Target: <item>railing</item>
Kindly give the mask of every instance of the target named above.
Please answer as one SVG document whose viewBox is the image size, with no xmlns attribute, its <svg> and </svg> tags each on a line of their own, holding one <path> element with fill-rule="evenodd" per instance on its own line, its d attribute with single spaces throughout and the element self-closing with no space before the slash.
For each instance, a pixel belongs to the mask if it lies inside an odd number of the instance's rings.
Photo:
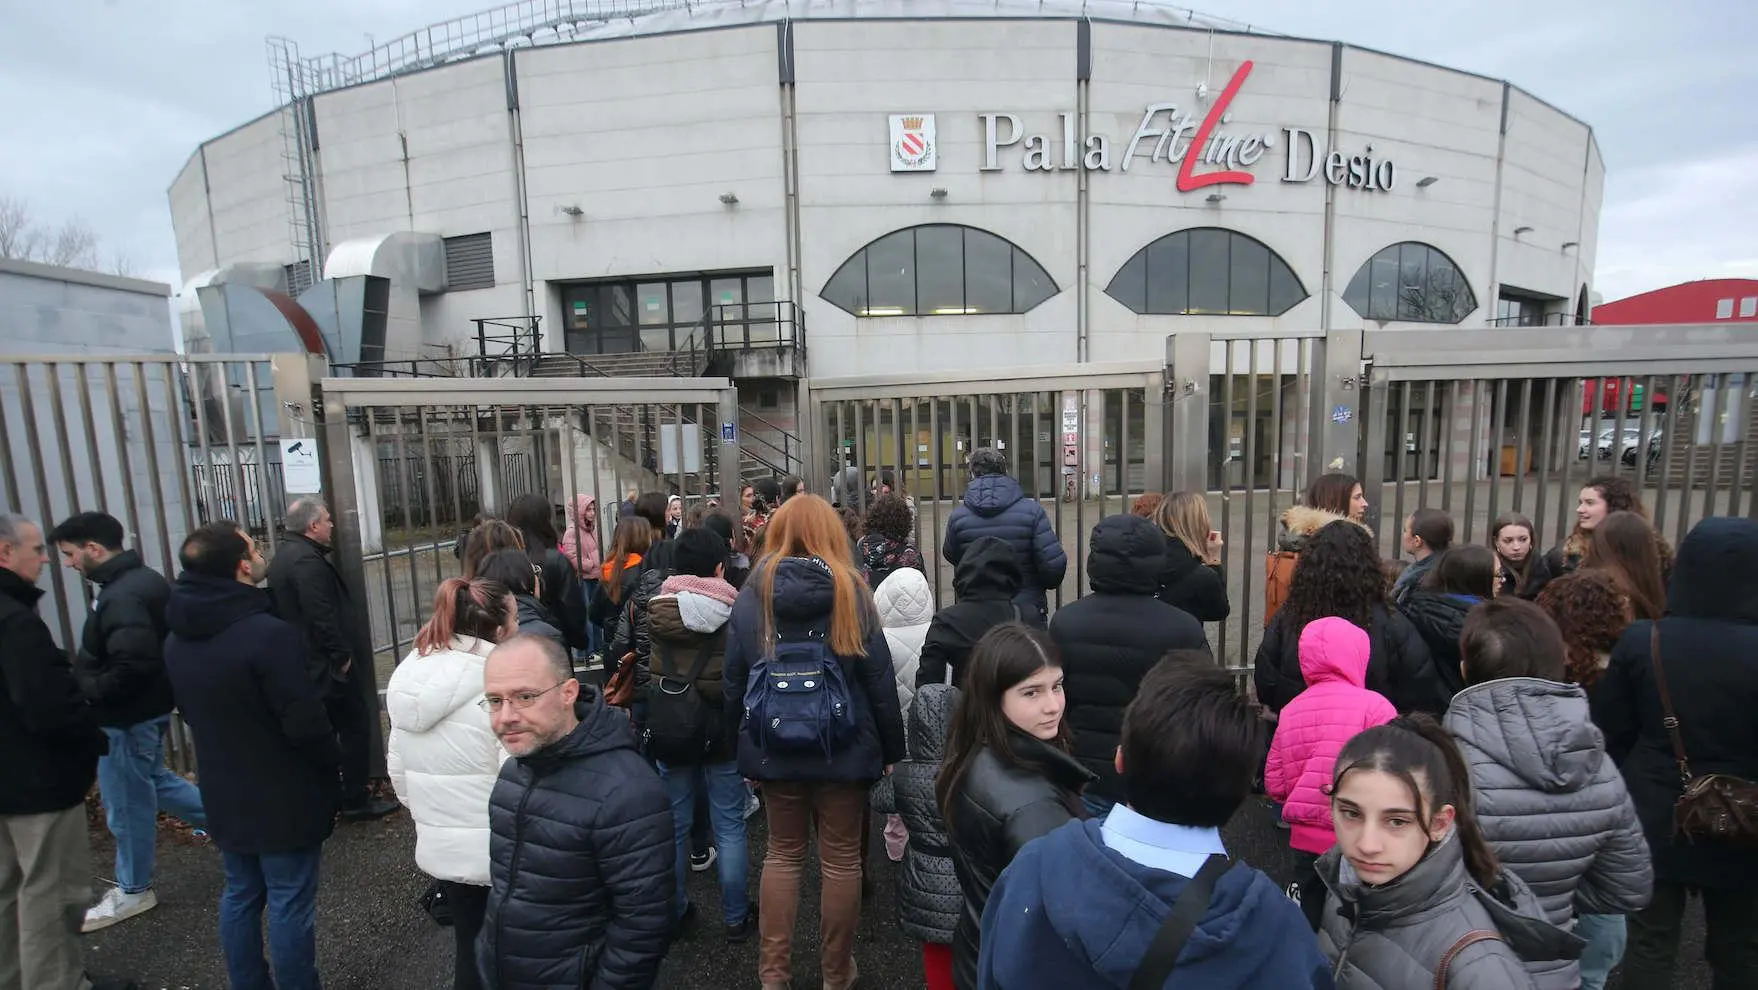
<svg viewBox="0 0 1758 990">
<path fill-rule="evenodd" d="M 541 317 L 533 315 L 475 319 L 479 356 L 485 362 L 509 363 L 514 375 L 529 374 L 542 356 Z"/>
<path fill-rule="evenodd" d="M 1539 314 L 1523 314 L 1496 318 L 1488 321 L 1487 325 L 1495 328 L 1518 327 L 1593 325 L 1593 321 L 1589 318 L 1577 316 L 1566 312 Z"/>
<path fill-rule="evenodd" d="M 710 307 L 699 325 L 707 350 L 745 350 L 768 347 L 793 347 L 803 350 L 805 343 L 803 310 L 792 301 L 774 301 L 715 305 Z"/>
<path fill-rule="evenodd" d="M 783 467 L 778 473 L 786 475 L 799 475 L 804 458 L 804 449 L 801 437 L 741 405 L 740 416 L 742 423 L 754 422 L 782 438 L 779 446 L 761 433 L 755 433 L 745 428 L 742 443 L 746 454 L 756 457 L 749 445 L 759 445 L 779 456 Z M 759 460 L 773 468 L 774 464 L 766 457 Z"/>
</svg>

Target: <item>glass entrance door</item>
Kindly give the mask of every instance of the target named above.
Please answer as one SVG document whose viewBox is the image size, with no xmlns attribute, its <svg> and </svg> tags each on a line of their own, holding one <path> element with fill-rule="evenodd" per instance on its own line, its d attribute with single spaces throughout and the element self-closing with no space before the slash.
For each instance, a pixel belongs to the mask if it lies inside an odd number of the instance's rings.
<svg viewBox="0 0 1758 990">
<path fill-rule="evenodd" d="M 570 287 L 564 290 L 563 299 L 566 350 L 571 353 L 586 354 L 630 353 L 640 349 L 639 328 L 635 325 L 631 286 L 621 283 Z"/>
</svg>

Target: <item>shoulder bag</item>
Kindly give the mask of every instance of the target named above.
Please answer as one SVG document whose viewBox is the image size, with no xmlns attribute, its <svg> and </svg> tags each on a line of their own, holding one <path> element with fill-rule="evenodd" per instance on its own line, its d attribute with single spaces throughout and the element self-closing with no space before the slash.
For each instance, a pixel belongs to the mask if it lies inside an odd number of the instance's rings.
<svg viewBox="0 0 1758 990">
<path fill-rule="evenodd" d="M 1495 931 L 1481 929 L 1467 932 L 1444 953 L 1436 969 L 1433 990 L 1445 990 L 1447 981 L 1447 973 L 1456 956 L 1466 948 L 1472 945 L 1488 941 L 1505 941 L 1502 935 Z"/>
<path fill-rule="evenodd" d="M 1678 719 L 1670 698 L 1661 658 L 1659 622 L 1651 624 L 1651 660 L 1663 712 L 1663 724 L 1667 731 L 1678 767 L 1683 790 L 1674 807 L 1673 834 L 1691 841 L 1704 840 L 1712 843 L 1758 849 L 1758 784 L 1729 774 L 1694 775 L 1688 763 Z"/>
<path fill-rule="evenodd" d="M 1211 854 L 1191 880 L 1183 888 L 1130 980 L 1129 990 L 1162 990 L 1175 968 L 1178 957 L 1189 938 L 1206 913 L 1211 901 L 1215 882 L 1231 868 L 1231 862 L 1225 855 Z"/>
<path fill-rule="evenodd" d="M 627 708 L 631 705 L 634 699 L 634 675 L 636 664 L 636 652 L 632 649 L 621 658 L 614 672 L 610 674 L 604 685 L 603 692 L 606 703 L 613 706 Z M 633 593 L 624 607 L 631 629 L 631 646 L 634 639 L 634 631 Z"/>
</svg>

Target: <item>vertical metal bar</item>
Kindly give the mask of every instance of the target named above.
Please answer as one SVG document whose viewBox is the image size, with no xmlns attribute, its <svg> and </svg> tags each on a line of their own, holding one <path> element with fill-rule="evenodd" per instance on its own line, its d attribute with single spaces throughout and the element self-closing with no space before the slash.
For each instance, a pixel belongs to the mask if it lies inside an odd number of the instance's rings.
<svg viewBox="0 0 1758 990">
<path fill-rule="evenodd" d="M 1474 527 L 1477 489 L 1479 485 L 1478 472 L 1483 470 L 1482 442 L 1482 431 L 1480 427 L 1484 405 L 1482 396 L 1484 380 L 1474 379 L 1468 382 L 1471 396 L 1471 412 L 1469 422 L 1470 439 L 1468 445 L 1469 467 L 1465 473 L 1466 489 L 1465 494 L 1464 519 L 1456 524 L 1456 532 L 1465 535 L 1461 542 L 1467 542 Z"/>
<path fill-rule="evenodd" d="M 895 397 L 890 400 L 889 411 L 893 432 L 895 458 L 893 469 L 894 482 L 893 494 L 902 495 L 907 494 L 904 466 L 904 426 L 901 399 Z"/>
<path fill-rule="evenodd" d="M 13 503 L 8 508 L 15 512 L 24 512 L 24 494 L 19 487 L 18 476 L 11 442 L 14 435 L 8 423 L 4 394 L 0 392 L 0 480 L 4 480 L 6 497 Z M 32 429 L 28 419 L 24 424 L 24 429 Z M 15 364 L 15 368 L 23 366 Z"/>
<path fill-rule="evenodd" d="M 218 488 L 219 474 L 213 461 L 205 413 L 205 402 L 201 393 L 207 373 L 213 369 L 201 364 L 194 364 L 187 367 L 185 385 L 195 417 L 195 444 L 200 450 L 200 469 L 196 474 L 198 492 L 197 519 L 204 523 L 222 517 L 215 512 L 213 504 Z"/>
<path fill-rule="evenodd" d="M 919 401 L 913 397 L 909 401 L 909 457 L 907 474 L 900 468 L 899 483 L 904 493 L 913 498 L 920 498 Z M 931 550 L 922 540 L 920 502 L 916 511 L 912 515 L 912 535 L 924 562 L 934 560 Z M 934 565 L 933 570 L 935 602 L 940 603 L 938 577 L 940 568 Z"/>
<path fill-rule="evenodd" d="M 1741 385 L 1735 396 L 1739 419 L 1737 425 L 1738 432 L 1731 474 L 1729 481 L 1730 487 L 1726 514 L 1730 516 L 1740 516 L 1742 497 L 1748 493 L 1741 489 L 1745 478 L 1744 467 L 1754 421 L 1753 392 L 1752 388 L 1753 372 L 1737 374 Z M 1643 461 L 1646 450 L 1638 452 L 1638 462 Z M 0 435 L 4 435 L 4 429 L 0 426 Z"/>
<path fill-rule="evenodd" d="M 180 395 L 184 390 L 178 388 L 178 379 L 185 374 L 185 366 L 179 363 L 168 363 L 163 365 L 167 416 L 172 452 L 175 462 L 184 520 L 184 533 L 195 529 L 195 507 L 191 487 L 191 473 L 188 459 L 190 452 L 183 435 L 182 402 Z M 150 421 L 150 407 L 146 412 Z M 156 470 L 156 457 L 153 461 Z"/>
<path fill-rule="evenodd" d="M 1130 440 L 1129 422 L 1131 413 L 1131 397 L 1134 390 L 1127 388 L 1117 389 L 1120 408 L 1120 436 L 1118 450 L 1118 484 L 1120 503 L 1119 512 L 1128 512 L 1131 488 L 1129 475 L 1129 462 Z"/>
<path fill-rule="evenodd" d="M 1640 429 L 1634 486 L 1639 492 L 1644 490 L 1649 480 L 1648 471 L 1648 459 L 1653 445 L 1651 439 L 1654 430 L 1655 408 L 1654 400 L 1655 392 L 1655 378 L 1651 375 L 1646 378 L 1644 385 L 1644 400 L 1639 429 Z M 1665 447 L 1663 442 L 1660 453 L 1665 456 Z"/>
<path fill-rule="evenodd" d="M 27 366 L 23 363 L 14 366 L 17 386 L 21 404 L 21 418 L 27 442 L 30 472 L 34 476 L 40 516 L 37 523 L 45 534 L 55 525 L 47 480 L 48 465 L 43 452 Z M 62 649 L 70 654 L 77 648 L 69 615 L 67 591 L 61 575 L 62 568 L 51 565 L 49 568 L 54 595 L 56 617 L 62 636 L 60 643 Z M 45 365 L 46 372 L 53 376 L 54 364 Z"/>
<path fill-rule="evenodd" d="M 1719 514 L 1716 504 L 1719 497 L 1719 478 L 1723 449 L 1722 439 L 1723 435 L 1721 411 L 1726 405 L 1728 375 L 1716 373 L 1709 376 L 1715 384 L 1714 401 L 1715 407 L 1710 416 L 1711 437 L 1708 474 L 1706 482 L 1704 512 L 1705 517 Z"/>
<path fill-rule="evenodd" d="M 71 456 L 71 439 L 61 392 L 61 376 L 62 362 L 55 361 L 45 364 L 48 374 L 49 396 L 60 462 L 68 489 L 70 512 L 81 512 L 86 504 L 81 495 Z M 48 525 L 53 526 L 53 521 L 47 521 Z"/>
<path fill-rule="evenodd" d="M 863 418 L 867 404 L 867 400 L 859 400 L 852 403 L 854 413 L 855 445 L 856 464 L 859 476 L 855 494 L 855 507 L 864 518 L 867 508 L 867 496 L 868 459 Z"/>
<path fill-rule="evenodd" d="M 1285 466 L 1284 458 L 1287 453 L 1287 432 L 1284 421 L 1285 411 L 1283 397 L 1284 378 L 1281 367 L 1286 342 L 1274 338 L 1271 342 L 1270 392 L 1271 410 L 1271 429 L 1273 438 L 1272 457 L 1272 470 L 1264 503 L 1264 528 L 1267 546 L 1274 541 L 1278 518 L 1279 498 Z M 1300 341 L 1295 341 L 1297 355 Z"/>
<path fill-rule="evenodd" d="M 220 368 L 220 378 L 224 388 L 221 398 L 222 422 L 226 435 L 226 443 L 232 470 L 234 511 L 239 523 L 248 529 L 249 523 L 247 507 L 244 501 L 245 486 L 242 460 L 237 442 L 237 433 L 230 407 L 230 386 L 226 381 L 226 367 L 232 363 L 228 362 Z"/>
<path fill-rule="evenodd" d="M 449 407 L 445 419 L 446 428 L 443 433 L 442 464 L 446 465 L 448 482 L 444 484 L 449 494 L 453 512 L 451 518 L 453 532 L 460 532 L 464 529 L 466 520 L 462 510 L 462 496 L 457 466 L 462 460 L 457 455 L 457 432 L 454 428 L 457 416 L 455 409 Z M 428 446 L 426 453 L 431 466 L 433 457 L 431 436 L 423 433 Z M 437 574 L 442 564 L 441 555 L 437 547 L 438 539 L 436 535 L 435 561 Z M 456 554 L 461 557 L 463 548 L 459 546 Z"/>
<path fill-rule="evenodd" d="M 428 426 L 430 407 L 421 406 L 416 409 L 420 437 L 427 527 L 430 533 L 426 549 L 433 561 L 433 578 L 436 591 L 444 579 L 439 550 L 440 536 L 439 522 L 440 500 L 436 495 L 432 453 L 432 439 Z M 563 444 L 564 449 L 563 456 L 568 457 L 570 444 Z"/>
<path fill-rule="evenodd" d="M 262 515 L 268 549 L 271 556 L 279 546 L 273 515 L 273 494 L 269 479 L 270 462 L 266 451 L 265 436 L 270 426 L 264 419 L 256 377 L 256 364 L 251 362 L 247 379 L 247 393 L 252 413 L 245 421 L 255 420 L 254 439 L 257 468 L 257 498 Z"/>
<path fill-rule="evenodd" d="M 1454 436 L 1457 421 L 1458 391 L 1463 382 L 1453 381 L 1448 383 L 1445 413 L 1440 428 L 1440 436 L 1446 438 L 1443 448 L 1445 460 L 1443 470 L 1442 510 L 1449 513 L 1452 511 L 1454 476 L 1454 451 L 1456 443 Z"/>
<path fill-rule="evenodd" d="M 111 428 L 118 455 L 118 469 L 122 483 L 123 511 L 128 531 L 132 535 L 144 561 L 145 556 L 132 469 L 132 461 L 121 394 L 119 390 L 115 361 L 105 362 L 105 385 L 110 398 Z M 168 562 L 163 573 L 167 575 L 174 573 Z M 0 436 L 4 436 L 4 428 L 0 425 Z"/>
<path fill-rule="evenodd" d="M 595 501 L 596 511 L 593 539 L 599 544 L 601 557 L 607 547 L 604 541 L 608 530 L 614 529 L 620 507 L 621 491 L 613 491 L 608 516 L 604 498 L 601 480 L 600 464 L 605 439 L 599 428 L 597 420 L 598 406 L 588 404 L 583 407 L 586 419 L 591 482 L 590 492 Z M 614 466 L 616 453 L 614 444 L 610 449 Z M 582 575 L 587 579 L 594 579 L 594 575 Z"/>
<path fill-rule="evenodd" d="M 1362 396 L 1360 408 L 1365 424 L 1360 442 L 1363 448 L 1361 483 L 1365 491 L 1373 492 L 1372 511 L 1383 515 L 1385 505 L 1384 490 L 1384 476 L 1387 464 L 1387 432 L 1393 426 L 1390 405 L 1392 387 L 1386 371 L 1375 368 L 1361 384 Z M 1380 524 L 1377 517 L 1373 532 L 1384 556 L 1398 557 L 1401 551 L 1397 537 L 1403 519 L 1394 520 L 1391 527 Z M 1393 499 L 1395 505 L 1401 505 L 1402 485 L 1394 488 Z"/>
<path fill-rule="evenodd" d="M 1490 472 L 1487 513 L 1488 525 L 1493 527 L 1493 520 L 1498 516 L 1502 484 L 1501 459 L 1506 446 L 1505 439 L 1507 427 L 1506 419 L 1508 398 L 1508 380 L 1496 379 L 1489 382 L 1492 402 L 1490 432 L 1490 463 L 1493 467 Z M 1492 544 L 1491 534 L 1486 526 L 1484 543 Z"/>
<path fill-rule="evenodd" d="M 78 389 L 81 416 L 92 476 L 99 511 L 109 513 L 109 500 L 103 470 L 103 459 L 99 456 L 95 420 L 91 398 L 91 384 L 88 372 L 89 364 L 83 360 L 74 364 L 75 382 Z M 131 527 L 130 534 L 135 535 Z"/>
<path fill-rule="evenodd" d="M 850 501 L 850 493 L 842 489 L 846 488 L 844 482 L 849 456 L 844 453 L 845 449 L 852 453 L 853 449 L 852 443 L 847 449 L 843 446 L 847 428 L 846 419 L 846 402 L 839 399 L 833 401 L 836 424 L 836 434 L 833 446 L 836 465 L 836 471 L 833 477 L 836 483 L 838 499 L 845 507 Z"/>
<path fill-rule="evenodd" d="M 1578 450 L 1568 440 L 1577 438 L 1582 429 L 1579 425 L 1569 431 L 1559 422 L 1558 433 L 1574 456 L 1563 456 L 1557 496 L 1559 540 L 1566 541 L 1573 531 L 1571 507 L 1579 489 L 1572 481 L 1573 467 L 1581 458 Z M 1566 412 L 1568 421 L 1581 422 L 1581 417 L 1573 411 L 1579 409 L 1584 395 L 1584 385 L 1581 379 L 1565 378 L 1559 380 L 1559 391 L 1567 390 L 1555 411 L 1560 420 Z M 1591 477 L 1592 459 L 1597 455 L 1594 448 L 1595 438 L 1589 430 L 1583 442 L 1586 450 L 1588 477 Z"/>
<path fill-rule="evenodd" d="M 1662 433 L 1665 439 L 1665 445 L 1660 463 L 1660 476 L 1652 513 L 1652 520 L 1657 532 L 1663 532 L 1669 498 L 1671 470 L 1679 441 L 1679 414 L 1677 410 L 1680 376 L 1670 375 L 1665 377 L 1668 399 L 1667 408 L 1663 418 Z M 1692 440 L 1688 434 L 1682 439 L 1686 444 Z"/>
<path fill-rule="evenodd" d="M 1548 377 L 1544 382 L 1544 392 L 1540 412 L 1540 433 L 1538 447 L 1538 468 L 1534 498 L 1535 553 L 1540 546 L 1547 546 L 1554 542 L 1548 538 L 1547 520 L 1547 496 L 1550 491 L 1550 471 L 1553 460 L 1557 457 L 1560 440 L 1557 430 L 1557 403 L 1558 379 Z M 1572 450 L 1564 463 L 1572 457 Z"/>
<path fill-rule="evenodd" d="M 1429 490 L 1431 482 L 1438 482 L 1443 469 L 1439 461 L 1444 449 L 1442 442 L 1445 426 L 1443 392 L 1450 392 L 1450 385 L 1437 379 L 1426 382 L 1423 389 L 1423 408 L 1421 412 L 1422 436 L 1418 446 L 1418 504 L 1429 505 Z"/>
<path fill-rule="evenodd" d="M 1531 463 L 1531 394 L 1534 381 L 1530 379 L 1522 379 L 1519 384 L 1520 390 L 1519 420 L 1516 429 L 1516 464 L 1512 507 L 1519 512 L 1526 512 L 1524 497 L 1526 479 Z M 1533 545 L 1532 552 L 1539 552 L 1539 546 Z"/>
<path fill-rule="evenodd" d="M 932 521 L 932 547 L 924 548 L 923 558 L 941 561 L 932 569 L 937 603 L 948 604 L 942 582 L 942 573 L 945 565 L 951 562 L 944 560 L 939 553 L 942 543 L 944 531 L 940 522 L 940 510 L 942 501 L 945 497 L 945 489 L 941 458 L 942 444 L 944 439 L 939 414 L 939 399 L 931 394 L 927 398 L 929 414 L 930 454 L 933 493 L 930 504 Z"/>
<path fill-rule="evenodd" d="M 1245 343 L 1248 349 L 1246 385 L 1247 389 L 1247 410 L 1244 441 L 1245 461 L 1245 502 L 1243 507 L 1244 545 L 1253 545 L 1254 525 L 1253 511 L 1257 477 L 1257 395 L 1260 384 L 1257 361 L 1258 341 L 1252 340 Z M 1240 606 L 1242 629 L 1249 629 L 1252 612 L 1251 596 L 1244 596 Z M 1229 360 L 1230 377 L 1233 363 Z"/>
<path fill-rule="evenodd" d="M 1413 388 L 1413 383 L 1407 380 L 1401 383 L 1399 394 L 1399 416 L 1395 447 L 1394 466 L 1396 475 L 1393 486 L 1394 516 L 1394 527 L 1401 527 L 1406 516 L 1407 460 L 1407 447 L 1406 438 L 1411 436 L 1409 425 Z M 1386 538 L 1385 527 L 1382 523 L 1374 527 L 1382 540 Z M 1378 393 L 1389 398 L 1393 389 L 1389 386 Z M 1384 451 L 1372 450 L 1368 456 L 1384 457 Z M 1432 382 L 1425 390 L 1425 395 L 1432 395 L 1433 387 Z M 1394 547 L 1391 557 L 1399 556 L 1400 547 Z M 1376 410 L 1375 415 L 1390 413 L 1388 409 L 1383 412 Z"/>
<path fill-rule="evenodd" d="M 398 494 L 402 515 L 402 533 L 409 575 L 411 621 L 418 627 L 424 610 L 414 536 L 414 524 L 410 494 L 413 487 L 409 461 L 407 436 L 408 428 L 406 409 L 399 407 L 396 412 L 397 426 L 395 445 L 397 462 Z M 393 626 L 393 662 L 397 662 L 402 652 L 401 624 Z M 385 538 L 384 543 L 387 556 L 387 580 L 392 574 L 389 540 Z M 421 407 L 415 407 L 415 416 L 421 416 Z"/>
<path fill-rule="evenodd" d="M 1084 491 L 1086 476 L 1086 466 L 1085 457 L 1089 440 L 1088 393 L 1080 390 L 1077 394 L 1077 471 L 1074 502 L 1076 534 L 1075 545 L 1076 549 L 1074 594 L 1077 601 L 1085 595 L 1085 554 L 1081 552 L 1089 542 L 1089 535 L 1084 522 Z"/>
<path fill-rule="evenodd" d="M 1689 391 L 1693 398 L 1687 409 L 1688 427 L 1683 483 L 1673 545 L 1678 546 L 1683 540 L 1691 525 L 1692 505 L 1696 479 L 1697 431 L 1702 419 L 1703 392 L 1701 375 L 1685 376 L 1690 384 Z"/>
<path fill-rule="evenodd" d="M 1221 496 L 1221 530 L 1226 540 L 1233 540 L 1236 535 L 1232 522 L 1232 495 L 1233 487 L 1229 472 L 1233 463 L 1234 387 L 1237 340 L 1229 339 L 1223 343 L 1223 366 L 1221 372 L 1222 444 L 1225 455 L 1219 480 Z M 1249 628 L 1241 610 L 1241 648 L 1249 635 Z"/>
</svg>

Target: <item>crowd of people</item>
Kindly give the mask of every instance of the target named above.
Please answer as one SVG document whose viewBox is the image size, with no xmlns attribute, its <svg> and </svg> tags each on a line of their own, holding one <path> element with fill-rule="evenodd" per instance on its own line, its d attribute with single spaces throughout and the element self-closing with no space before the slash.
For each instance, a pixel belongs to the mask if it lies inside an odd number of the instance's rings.
<svg viewBox="0 0 1758 990">
<path fill-rule="evenodd" d="M 454 988 L 650 987 L 677 937 L 707 923 L 732 944 L 756 939 L 763 990 L 796 986 L 795 930 L 809 845 L 815 844 L 821 903 L 817 975 L 826 990 L 862 985 L 855 941 L 874 838 L 898 866 L 897 924 L 922 945 L 921 982 L 931 989 L 1089 987 L 1601 988 L 1621 958 L 1626 988 L 1670 986 L 1687 898 L 1702 898 L 1707 956 L 1717 990 L 1758 984 L 1758 579 L 1749 577 L 1758 522 L 1710 517 L 1670 548 L 1625 480 L 1596 477 L 1581 491 L 1572 533 L 1547 553 L 1524 516 L 1499 516 L 1484 547 L 1464 543 L 1447 513 L 1425 506 L 1400 522 L 1404 561 L 1381 560 L 1358 482 L 1328 474 L 1309 487 L 1266 558 L 1265 626 L 1248 693 L 1215 661 L 1203 626 L 1231 614 L 1221 546 L 1200 492 L 1143 496 L 1129 513 L 1099 519 L 1086 541 L 1089 593 L 1049 612 L 1069 562 L 1047 513 L 1008 474 L 1004 454 L 982 449 L 937 551 L 953 569 L 953 600 L 936 602 L 913 503 L 890 476 L 837 478 L 838 505 L 807 493 L 798 478 L 744 488 L 737 505 L 686 508 L 674 495 L 633 492 L 604 520 L 590 494 L 568 500 L 561 529 L 546 498 L 525 495 L 459 537 L 460 576 L 441 582 L 426 621 L 386 685 L 388 777 L 415 824 L 414 863 L 434 881 L 422 903 L 454 930 Z M 1 701 L 0 918 L 16 918 L 19 966 L 0 965 L 0 987 L 83 987 L 73 903 L 86 910 L 82 801 L 95 776 L 117 844 L 116 887 L 84 915 L 88 931 L 151 909 L 153 825 L 161 809 L 207 832 L 225 860 L 219 941 L 235 988 L 317 987 L 314 922 L 320 849 L 336 822 L 383 816 L 398 804 L 372 793 L 359 618 L 327 552 L 333 527 L 319 500 L 298 500 L 272 567 L 237 523 L 213 522 L 188 535 L 174 583 L 145 567 L 111 517 L 84 512 L 46 537 L 100 592 L 71 667 L 35 611 L 45 538 L 32 521 L 0 514 Z M 1220 830 L 1256 792 L 1276 804 L 1299 868 L 1286 886 L 1229 854 Z M 164 768 L 159 737 L 173 705 L 191 728 L 200 765 L 199 790 Z M 691 903 L 685 878 L 714 869 L 719 912 Z M 761 811 L 767 840 L 753 850 L 748 820 Z"/>
</svg>

